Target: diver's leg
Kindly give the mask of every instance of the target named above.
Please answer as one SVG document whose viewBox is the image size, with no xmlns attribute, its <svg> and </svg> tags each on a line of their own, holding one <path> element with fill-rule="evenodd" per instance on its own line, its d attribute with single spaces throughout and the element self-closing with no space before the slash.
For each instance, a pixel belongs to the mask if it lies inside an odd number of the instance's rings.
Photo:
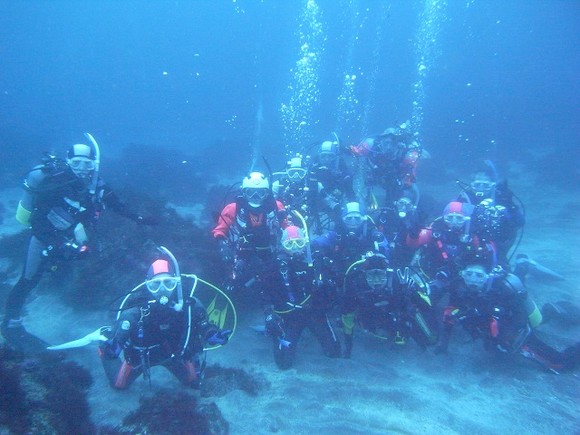
<svg viewBox="0 0 580 435">
<path fill-rule="evenodd" d="M 411 329 L 411 335 L 414 340 L 421 348 L 425 349 L 429 345 L 435 344 L 437 342 L 436 325 L 435 317 L 430 309 L 425 311 L 417 310 L 414 315 L 413 322 Z"/>
<path fill-rule="evenodd" d="M 17 283 L 12 289 L 8 295 L 6 302 L 5 319 L 5 324 L 11 320 L 16 320 L 20 318 L 26 299 L 32 290 L 38 283 L 42 274 L 44 263 L 44 257 L 41 252 L 45 249 L 45 245 L 34 236 L 32 236 L 29 243 L 25 265 L 21 277 Z"/>
<path fill-rule="evenodd" d="M 284 335 L 279 337 L 273 337 L 273 342 L 274 358 L 278 368 L 284 370 L 288 369 L 292 366 L 295 359 L 297 342 L 304 327 L 304 325 L 299 324 L 298 318 L 293 312 L 288 315 L 284 316 Z"/>
<path fill-rule="evenodd" d="M 103 366 L 111 386 L 116 389 L 127 389 L 142 373 L 142 368 L 132 366 L 128 361 L 117 358 L 117 360 L 107 360 L 103 359 Z"/>
<path fill-rule="evenodd" d="M 563 361 L 565 370 L 573 370 L 580 366 L 580 343 L 576 343 L 575 345 L 569 347 L 563 351 Z"/>
<path fill-rule="evenodd" d="M 542 341 L 532 332 L 528 336 L 521 348 L 520 353 L 525 357 L 536 361 L 548 370 L 558 373 L 560 371 L 570 369 L 567 352 L 561 352 L 545 343 Z"/>
<path fill-rule="evenodd" d="M 5 315 L 0 327 L 0 331 L 8 343 L 15 348 L 26 354 L 37 354 L 45 351 L 48 344 L 39 338 L 27 332 L 22 323 L 21 315 L 27 298 L 39 281 L 43 270 L 45 260 L 42 254 L 44 246 L 37 238 L 33 236 L 30 241 L 26 261 L 22 275 L 18 282 L 11 290 L 7 297 Z"/>
<path fill-rule="evenodd" d="M 202 375 L 200 366 L 197 358 L 185 359 L 172 358 L 162 365 L 168 370 L 184 385 L 195 388 L 199 388 L 201 385 L 201 381 Z"/>
<path fill-rule="evenodd" d="M 549 321 L 556 321 L 566 326 L 577 325 L 580 321 L 580 307 L 577 306 L 567 301 L 556 301 L 558 302 L 544 304 L 541 310 L 543 321 L 545 323 Z"/>
<path fill-rule="evenodd" d="M 341 356 L 341 348 L 340 343 L 327 315 L 323 312 L 311 312 L 311 317 L 309 320 L 309 328 L 317 338 L 322 347 L 324 354 L 329 357 L 333 358 L 337 358 Z"/>
</svg>

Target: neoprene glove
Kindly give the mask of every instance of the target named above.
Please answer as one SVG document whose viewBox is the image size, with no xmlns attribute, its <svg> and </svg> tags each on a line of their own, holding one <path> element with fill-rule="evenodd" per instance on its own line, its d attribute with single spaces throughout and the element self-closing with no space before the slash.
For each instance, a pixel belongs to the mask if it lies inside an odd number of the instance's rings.
<svg viewBox="0 0 580 435">
<path fill-rule="evenodd" d="M 232 332 L 232 330 L 219 330 L 216 332 L 211 336 L 207 339 L 207 343 L 213 346 L 216 345 L 226 345 Z"/>
<path fill-rule="evenodd" d="M 102 357 L 106 359 L 114 359 L 118 358 L 122 350 L 122 349 L 118 342 L 110 339 L 100 344 L 100 349 Z"/>
</svg>

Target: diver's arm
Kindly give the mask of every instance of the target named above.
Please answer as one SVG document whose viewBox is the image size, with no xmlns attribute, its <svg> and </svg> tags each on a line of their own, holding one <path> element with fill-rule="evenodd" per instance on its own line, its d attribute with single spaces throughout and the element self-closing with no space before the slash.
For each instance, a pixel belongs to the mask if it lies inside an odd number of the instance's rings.
<svg viewBox="0 0 580 435">
<path fill-rule="evenodd" d="M 140 309 L 135 307 L 127 310 L 122 313 L 119 319 L 116 323 L 112 331 L 104 334 L 108 337 L 108 340 L 100 343 L 99 347 L 102 357 L 109 359 L 114 359 L 120 356 L 121 351 L 130 345 L 130 333 L 138 327 L 138 322 L 140 315 Z"/>
<path fill-rule="evenodd" d="M 220 238 L 227 239 L 229 231 L 231 227 L 234 223 L 236 219 L 237 208 L 237 204 L 234 202 L 225 206 L 221 212 L 218 218 L 218 222 L 212 231 L 213 238 Z"/>
<path fill-rule="evenodd" d="M 151 216 L 143 216 L 135 212 L 130 210 L 126 203 L 122 202 L 113 190 L 105 185 L 103 188 L 103 195 L 102 200 L 105 205 L 119 215 L 129 219 L 139 224 L 148 225 L 153 225 L 157 224 L 157 219 Z"/>
</svg>

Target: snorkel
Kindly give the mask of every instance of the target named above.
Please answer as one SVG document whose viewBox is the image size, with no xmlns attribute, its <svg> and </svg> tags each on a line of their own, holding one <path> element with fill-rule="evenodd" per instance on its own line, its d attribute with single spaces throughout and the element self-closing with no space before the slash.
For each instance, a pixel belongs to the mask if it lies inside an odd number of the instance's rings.
<svg viewBox="0 0 580 435">
<path fill-rule="evenodd" d="M 293 209 L 291 211 L 293 215 L 294 215 L 301 221 L 304 232 L 304 236 L 306 240 L 306 259 L 309 267 L 313 267 L 313 262 L 311 248 L 310 240 L 308 231 L 308 227 L 304 218 L 299 212 Z"/>
<path fill-rule="evenodd" d="M 182 285 L 181 280 L 181 276 L 179 266 L 177 261 L 173 254 L 166 248 L 163 246 L 161 246 L 157 249 L 164 254 L 170 259 L 173 264 L 176 276 L 177 281 L 177 290 L 178 302 L 172 307 L 176 311 L 181 311 L 183 307 L 184 303 Z"/>
<path fill-rule="evenodd" d="M 97 186 L 99 176 L 100 158 L 100 149 L 98 144 L 94 138 L 90 133 L 86 132 L 84 134 L 87 139 L 91 142 L 94 148 L 95 152 L 95 171 L 94 169 L 89 191 L 91 195 L 95 194 Z"/>
<path fill-rule="evenodd" d="M 466 219 L 463 229 L 463 234 L 461 237 L 462 242 L 466 243 L 467 242 L 472 239 L 471 238 L 471 218 L 473 214 L 475 208 L 472 204 L 464 203 L 462 207 L 468 219 Z"/>
</svg>

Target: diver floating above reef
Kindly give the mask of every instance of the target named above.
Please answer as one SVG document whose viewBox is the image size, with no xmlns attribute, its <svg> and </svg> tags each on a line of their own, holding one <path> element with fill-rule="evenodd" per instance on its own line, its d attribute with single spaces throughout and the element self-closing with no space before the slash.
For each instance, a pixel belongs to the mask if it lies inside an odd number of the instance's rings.
<svg viewBox="0 0 580 435">
<path fill-rule="evenodd" d="M 141 216 L 131 211 L 119 199 L 111 189 L 100 177 L 100 148 L 91 134 L 84 133 L 90 144 L 74 144 L 68 150 L 66 160 L 48 154 L 42 164 L 35 167 L 30 171 L 24 183 L 24 195 L 17 208 L 16 219 L 22 224 L 31 228 L 31 236 L 23 272 L 21 278 L 8 294 L 4 319 L 1 325 L 2 335 L 10 344 L 26 353 L 35 353 L 44 349 L 44 343 L 27 332 L 22 324 L 21 316 L 27 297 L 38 283 L 44 271 L 49 267 L 66 261 L 83 258 L 89 251 L 89 233 L 96 223 L 101 212 L 108 208 L 123 216 L 141 224 L 150 225 L 156 222 L 154 218 Z"/>
</svg>

